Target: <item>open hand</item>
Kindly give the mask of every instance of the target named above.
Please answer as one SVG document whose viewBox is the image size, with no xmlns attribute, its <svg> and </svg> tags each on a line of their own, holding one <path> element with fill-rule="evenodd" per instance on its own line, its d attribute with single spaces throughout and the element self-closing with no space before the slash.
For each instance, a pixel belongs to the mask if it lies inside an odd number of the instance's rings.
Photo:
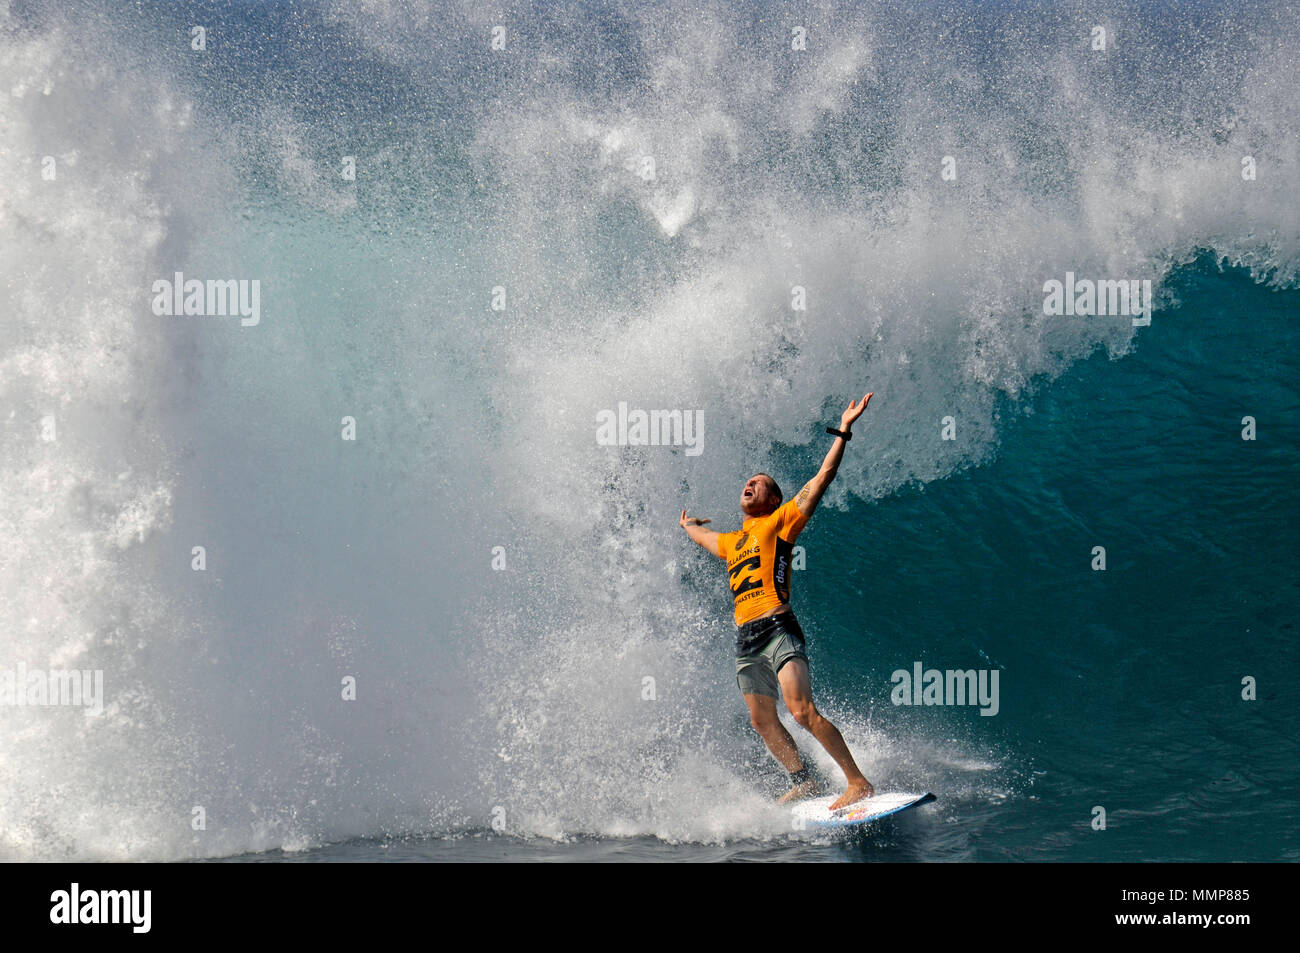
<svg viewBox="0 0 1300 953">
<path fill-rule="evenodd" d="M 711 522 L 711 519 L 704 519 L 688 517 L 684 508 L 681 515 L 680 525 L 684 528 L 690 525 L 703 525 Z"/>
<path fill-rule="evenodd" d="M 862 399 L 860 404 L 856 401 L 851 401 L 849 406 L 843 413 L 841 419 L 841 425 L 840 429 L 844 431 L 849 431 L 853 422 L 857 420 L 865 410 L 868 402 L 875 392 L 869 392 Z"/>
</svg>

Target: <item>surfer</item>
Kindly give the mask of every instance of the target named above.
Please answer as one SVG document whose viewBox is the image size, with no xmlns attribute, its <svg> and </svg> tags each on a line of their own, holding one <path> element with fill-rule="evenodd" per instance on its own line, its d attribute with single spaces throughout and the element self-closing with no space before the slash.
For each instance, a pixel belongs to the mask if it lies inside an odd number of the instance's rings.
<svg viewBox="0 0 1300 953">
<path fill-rule="evenodd" d="M 839 730 L 816 709 L 812 699 L 804 635 L 789 605 L 790 560 L 794 543 L 836 474 L 854 421 L 862 414 L 872 393 L 866 394 L 860 403 L 852 401 L 842 415 L 840 430 L 826 429 L 836 437 L 817 475 L 802 487 L 795 499 L 784 503 L 780 488 L 770 474 L 758 473 L 744 484 L 739 504 L 746 517 L 739 532 L 719 533 L 702 527 L 712 520 L 689 517 L 684 509 L 679 523 L 696 543 L 727 561 L 734 606 L 737 682 L 750 711 L 751 723 L 773 755 L 789 773 L 792 787 L 779 801 L 783 803 L 816 795 L 818 790 L 792 738 L 777 716 L 776 699 L 782 696 L 795 721 L 810 732 L 840 767 L 849 783 L 847 789 L 831 806 L 832 811 L 872 796 L 874 789 L 858 768 Z"/>
</svg>

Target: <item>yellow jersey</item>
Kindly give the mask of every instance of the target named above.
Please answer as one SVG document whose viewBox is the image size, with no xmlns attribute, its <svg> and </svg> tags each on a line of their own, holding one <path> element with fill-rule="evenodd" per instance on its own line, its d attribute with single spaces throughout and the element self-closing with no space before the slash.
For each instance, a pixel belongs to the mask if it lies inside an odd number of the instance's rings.
<svg viewBox="0 0 1300 953">
<path fill-rule="evenodd" d="M 740 626 L 789 601 L 791 555 L 795 540 L 808 521 L 808 517 L 800 512 L 792 498 L 767 516 L 747 518 L 740 531 L 720 534 L 717 539 L 717 555 L 726 560 L 734 602 L 735 624 Z"/>
</svg>

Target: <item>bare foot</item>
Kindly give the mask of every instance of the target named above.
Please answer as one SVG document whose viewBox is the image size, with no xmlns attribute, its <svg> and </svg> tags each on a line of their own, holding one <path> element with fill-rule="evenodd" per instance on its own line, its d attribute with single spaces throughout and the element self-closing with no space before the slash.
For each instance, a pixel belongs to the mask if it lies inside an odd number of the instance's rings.
<svg viewBox="0 0 1300 953">
<path fill-rule="evenodd" d="M 874 788 L 867 779 L 856 782 L 851 782 L 844 794 L 831 804 L 829 810 L 834 811 L 870 797 L 874 795 Z"/>
<path fill-rule="evenodd" d="M 820 793 L 820 787 L 815 779 L 810 778 L 804 782 L 793 787 L 778 799 L 778 803 L 783 804 L 815 796 Z"/>
</svg>

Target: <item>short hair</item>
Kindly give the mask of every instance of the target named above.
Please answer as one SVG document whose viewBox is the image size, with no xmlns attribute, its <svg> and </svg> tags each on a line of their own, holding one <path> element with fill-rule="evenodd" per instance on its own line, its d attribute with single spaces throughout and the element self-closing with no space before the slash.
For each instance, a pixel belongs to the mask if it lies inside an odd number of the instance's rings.
<svg viewBox="0 0 1300 953">
<path fill-rule="evenodd" d="M 755 475 L 766 477 L 769 482 L 774 493 L 777 499 L 777 504 L 780 505 L 783 500 L 783 494 L 778 484 L 772 476 L 764 472 L 761 472 Z"/>
</svg>

